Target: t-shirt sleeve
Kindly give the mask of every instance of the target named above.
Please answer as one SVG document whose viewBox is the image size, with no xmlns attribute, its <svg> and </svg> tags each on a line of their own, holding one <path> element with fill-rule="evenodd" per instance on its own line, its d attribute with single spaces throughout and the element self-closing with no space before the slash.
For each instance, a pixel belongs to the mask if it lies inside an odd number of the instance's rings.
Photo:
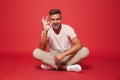
<svg viewBox="0 0 120 80">
<path fill-rule="evenodd" d="M 70 38 L 71 39 L 75 38 L 77 36 L 73 28 L 71 27 L 69 27 L 68 31 L 68 35 Z"/>
</svg>

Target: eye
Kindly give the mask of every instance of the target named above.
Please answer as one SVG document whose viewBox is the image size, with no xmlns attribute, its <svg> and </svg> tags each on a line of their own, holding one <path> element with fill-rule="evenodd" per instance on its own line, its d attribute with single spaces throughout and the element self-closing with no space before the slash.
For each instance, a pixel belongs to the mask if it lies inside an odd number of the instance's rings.
<svg viewBox="0 0 120 80">
<path fill-rule="evenodd" d="M 60 20 L 60 18 L 55 19 L 58 20 Z"/>
<path fill-rule="evenodd" d="M 52 21 L 57 20 L 61 20 L 61 18 L 57 18 L 55 19 L 51 19 Z"/>
<path fill-rule="evenodd" d="M 50 19 L 54 21 L 56 19 Z"/>
</svg>

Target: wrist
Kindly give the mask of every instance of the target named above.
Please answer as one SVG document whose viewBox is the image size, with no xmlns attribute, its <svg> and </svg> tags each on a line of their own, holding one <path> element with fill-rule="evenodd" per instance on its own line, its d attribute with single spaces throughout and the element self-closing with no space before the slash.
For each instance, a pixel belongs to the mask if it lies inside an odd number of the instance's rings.
<svg viewBox="0 0 120 80">
<path fill-rule="evenodd" d="M 48 33 L 48 30 L 44 30 L 43 33 L 46 34 Z"/>
<path fill-rule="evenodd" d="M 62 57 L 65 57 L 66 55 L 66 53 L 64 51 L 62 54 Z"/>
</svg>

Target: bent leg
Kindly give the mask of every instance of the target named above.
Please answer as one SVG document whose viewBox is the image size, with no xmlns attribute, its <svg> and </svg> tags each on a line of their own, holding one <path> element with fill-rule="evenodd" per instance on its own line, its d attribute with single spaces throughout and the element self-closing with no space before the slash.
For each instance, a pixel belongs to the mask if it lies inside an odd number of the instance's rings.
<svg viewBox="0 0 120 80">
<path fill-rule="evenodd" d="M 57 68 L 57 64 L 56 66 L 54 58 L 56 56 L 53 54 L 51 54 L 38 48 L 36 48 L 33 52 L 33 54 L 34 58 L 35 58 L 43 62 L 44 63 L 49 65 L 55 68 Z"/>
<path fill-rule="evenodd" d="M 88 56 L 89 55 L 89 51 L 87 47 L 85 47 L 81 48 L 71 59 L 67 62 L 67 65 L 76 64 L 77 63 Z"/>
</svg>

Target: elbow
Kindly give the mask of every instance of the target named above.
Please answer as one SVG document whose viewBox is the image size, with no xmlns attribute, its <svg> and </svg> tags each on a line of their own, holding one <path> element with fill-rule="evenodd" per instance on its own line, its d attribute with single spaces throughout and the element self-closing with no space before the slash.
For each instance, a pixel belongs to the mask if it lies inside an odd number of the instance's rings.
<svg viewBox="0 0 120 80">
<path fill-rule="evenodd" d="M 40 47 L 40 49 L 45 51 L 45 47 L 40 46 L 39 49 Z"/>
<path fill-rule="evenodd" d="M 78 43 L 80 44 L 77 44 L 77 50 L 80 50 L 82 48 L 82 44 Z"/>
<path fill-rule="evenodd" d="M 39 44 L 39 48 L 42 50 L 45 50 L 46 49 L 46 45 Z"/>
</svg>

